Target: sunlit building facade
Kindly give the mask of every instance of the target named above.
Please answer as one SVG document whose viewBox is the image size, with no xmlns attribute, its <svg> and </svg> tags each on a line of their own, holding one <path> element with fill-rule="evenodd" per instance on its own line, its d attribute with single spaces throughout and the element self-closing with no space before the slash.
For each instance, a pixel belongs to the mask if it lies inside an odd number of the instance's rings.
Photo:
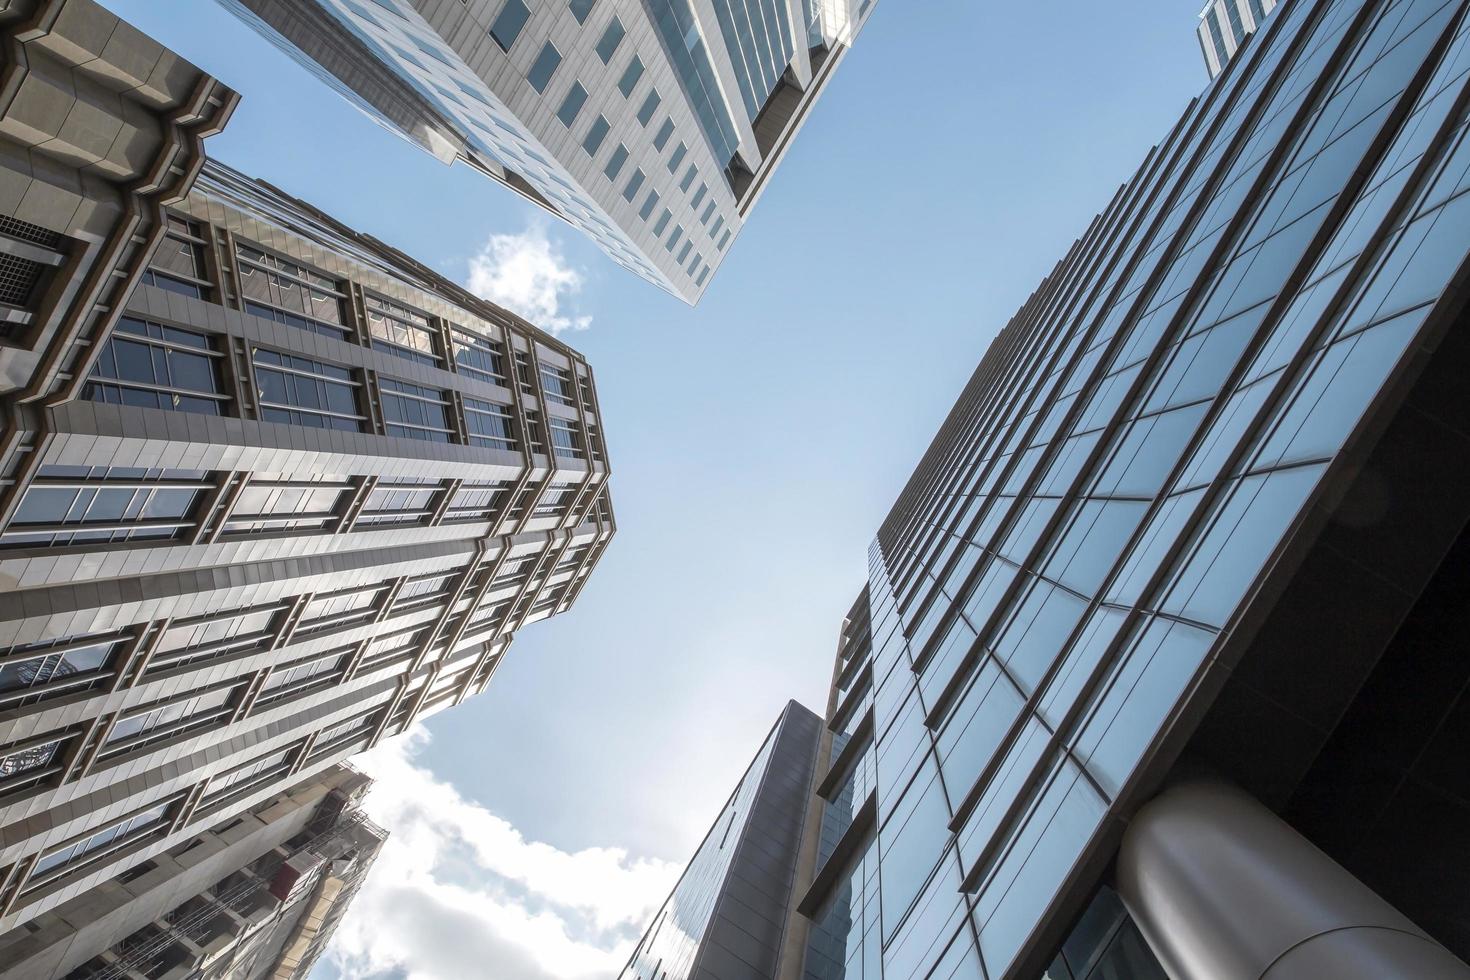
<svg viewBox="0 0 1470 980">
<path fill-rule="evenodd" d="M 881 527 L 869 553 L 869 581 L 843 622 L 781 964 L 780 980 L 1345 978 L 1470 977 L 1470 789 L 1463 760 L 1469 747 L 1470 425 L 1467 283 L 1470 279 L 1470 4 L 1440 0 L 1286 0 L 1144 161 L 993 342 Z"/>
<path fill-rule="evenodd" d="M 325 949 L 387 837 L 357 807 L 371 780 L 347 767 L 336 766 L 276 794 L 239 816 L 199 833 L 185 843 L 130 868 L 125 874 L 0 937 L 0 977 L 10 980 L 51 977 L 81 980 L 304 980 Z"/>
<path fill-rule="evenodd" d="M 615 262 L 691 303 L 697 302 L 799 128 L 876 6 L 875 0 L 369 0 L 221 0 L 230 8 L 377 120 L 448 163 L 460 159 L 587 233 Z"/>
<path fill-rule="evenodd" d="M 1215 78 L 1244 43 L 1247 36 L 1253 33 L 1263 25 L 1267 16 L 1277 5 L 1277 0 L 1210 0 L 1200 12 L 1197 35 L 1210 77 Z"/>
<path fill-rule="evenodd" d="M 89 0 L 16 0 L 0 10 L 0 41 L 10 53 L 0 129 L 0 397 L 5 405 L 0 455 L 0 938 L 109 887 L 144 864 L 332 769 L 345 758 L 485 689 L 518 629 L 568 609 L 614 532 L 593 375 L 581 355 L 525 321 L 468 293 L 400 253 L 272 187 L 204 158 L 202 140 L 227 120 L 237 95 Z"/>
</svg>

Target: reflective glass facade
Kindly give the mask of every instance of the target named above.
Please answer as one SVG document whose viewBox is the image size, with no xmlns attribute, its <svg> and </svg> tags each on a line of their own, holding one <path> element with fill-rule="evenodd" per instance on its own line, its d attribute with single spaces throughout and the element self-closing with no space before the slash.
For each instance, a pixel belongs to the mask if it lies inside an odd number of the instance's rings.
<svg viewBox="0 0 1470 980">
<path fill-rule="evenodd" d="M 1403 695 L 1366 705 L 1359 684 L 1394 661 L 1399 616 L 1432 616 L 1425 589 L 1468 516 L 1459 467 L 1445 464 L 1466 445 L 1461 377 L 1470 366 L 1462 340 L 1470 230 L 1470 24 L 1465 3 L 1440 0 L 1286 0 L 1191 107 L 993 342 L 869 548 L 869 582 L 845 621 L 816 775 L 794 930 L 806 930 L 805 949 L 776 975 L 786 978 L 1162 977 L 1136 895 L 1109 874 L 1132 818 L 1189 765 L 1205 766 L 1254 792 L 1263 808 L 1330 853 L 1460 956 L 1470 951 L 1461 927 L 1470 875 L 1434 885 L 1388 860 L 1412 819 L 1346 774 L 1366 756 L 1360 725 Z M 1361 832 L 1319 800 L 1354 795 L 1367 810 L 1396 814 Z M 1451 854 L 1470 844 L 1449 817 L 1415 826 Z M 1328 772 L 1324 745 L 1343 753 Z"/>
<path fill-rule="evenodd" d="M 380 0 L 220 0 L 223 4 L 368 113 L 447 163 L 461 159 L 585 232 L 618 264 L 691 303 L 697 302 L 804 118 L 876 6 L 873 0 L 700 0 L 613 0 L 531 3 L 520 0 L 460 0 L 452 3 Z M 182 238 L 169 270 L 188 272 L 188 242 Z M 676 241 L 669 228 L 697 225 L 698 240 Z M 664 222 L 657 201 L 674 221 Z"/>
</svg>

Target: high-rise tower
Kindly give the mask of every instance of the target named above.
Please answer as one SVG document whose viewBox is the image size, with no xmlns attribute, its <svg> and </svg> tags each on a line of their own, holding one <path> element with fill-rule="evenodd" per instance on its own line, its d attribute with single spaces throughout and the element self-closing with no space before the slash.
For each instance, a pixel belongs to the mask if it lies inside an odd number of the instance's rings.
<svg viewBox="0 0 1470 980">
<path fill-rule="evenodd" d="M 236 95 L 88 0 L 12 0 L 0 13 L 6 96 L 0 104 L 0 402 L 0 938 L 334 767 L 343 759 L 485 688 L 518 628 L 569 608 L 614 532 L 593 373 L 567 345 L 285 193 L 204 158 L 200 139 L 223 126 Z"/>
<path fill-rule="evenodd" d="M 1249 45 L 1188 110 L 993 342 L 881 527 L 869 553 L 869 580 L 843 622 L 779 968 L 719 976 L 791 980 L 1271 978 L 1470 978 L 1470 789 L 1463 760 L 1470 745 L 1470 533 L 1470 407 L 1462 381 L 1470 371 L 1470 3 L 1458 0 L 1284 0 Z"/>
<path fill-rule="evenodd" d="M 691 303 L 697 302 L 797 131 L 870 15 L 875 0 L 374 0 L 221 0 L 379 121 L 448 163 L 461 159 L 589 234 L 615 262 Z"/>
<path fill-rule="evenodd" d="M 1263 25 L 1268 14 L 1277 6 L 1278 0 L 1210 0 L 1200 12 L 1197 35 L 1210 77 L 1216 77 L 1244 43 L 1245 39 Z"/>
</svg>

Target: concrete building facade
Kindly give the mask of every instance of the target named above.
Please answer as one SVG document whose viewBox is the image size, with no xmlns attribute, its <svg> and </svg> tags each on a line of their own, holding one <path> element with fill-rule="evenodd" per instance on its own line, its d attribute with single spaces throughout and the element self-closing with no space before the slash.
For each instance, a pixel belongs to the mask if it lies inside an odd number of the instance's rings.
<svg viewBox="0 0 1470 980">
<path fill-rule="evenodd" d="M 384 125 L 449 163 L 460 159 L 589 234 L 615 262 L 691 303 L 697 302 L 789 145 L 875 6 L 872 0 L 470 0 L 221 0 L 230 8 Z"/>
<path fill-rule="evenodd" d="M 720 973 L 721 980 L 997 980 L 1470 978 L 1470 791 L 1463 760 L 1470 743 L 1470 659 L 1464 652 L 1470 594 L 1470 409 L 1462 382 L 1470 370 L 1470 3 L 1440 0 L 1284 0 L 1108 204 L 993 342 L 892 508 L 869 551 L 868 581 L 842 625 L 780 964 L 773 973 L 751 960 Z"/>
<path fill-rule="evenodd" d="M 371 781 L 347 767 L 338 766 L 293 786 L 235 818 L 205 830 L 187 842 L 134 867 L 121 876 L 0 937 L 0 977 L 12 980 L 65 976 L 70 980 L 292 980 L 306 977 L 362 883 L 386 836 L 356 808 Z"/>
<path fill-rule="evenodd" d="M 46 916 L 297 786 L 320 780 L 344 759 L 485 688 L 518 628 L 568 609 L 614 532 L 594 378 L 583 357 L 554 338 L 285 193 L 204 158 L 202 139 L 225 124 L 237 95 L 88 0 L 15 0 L 0 6 L 0 42 L 6 49 L 0 110 L 0 591 L 0 936 L 31 929 Z"/>
</svg>

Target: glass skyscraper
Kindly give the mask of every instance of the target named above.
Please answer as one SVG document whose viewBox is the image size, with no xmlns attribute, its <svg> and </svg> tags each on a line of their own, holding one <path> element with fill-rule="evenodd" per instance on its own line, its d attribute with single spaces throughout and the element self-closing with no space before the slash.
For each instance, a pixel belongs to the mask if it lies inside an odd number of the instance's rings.
<svg viewBox="0 0 1470 980">
<path fill-rule="evenodd" d="M 690 303 L 698 301 L 784 153 L 875 6 L 870 0 L 221 0 L 227 6 L 384 125 L 449 163 L 460 159 L 585 232 L 617 263 Z"/>
<path fill-rule="evenodd" d="M 1253 33 L 1264 24 L 1266 17 L 1277 5 L 1277 0 L 1209 0 L 1200 13 L 1197 35 L 1210 77 L 1215 78 L 1244 43 L 1247 36 Z"/>
<path fill-rule="evenodd" d="M 1463 653 L 1470 596 L 1470 424 L 1467 280 L 1470 276 L 1470 4 L 1454 0 L 1285 0 L 1155 148 L 993 342 L 881 527 L 869 552 L 869 581 L 845 619 L 794 872 L 796 884 L 778 966 L 717 975 L 788 980 L 1272 978 L 1470 977 L 1470 945 L 1470 659 Z M 639 966 L 625 980 L 664 978 Z"/>
</svg>

